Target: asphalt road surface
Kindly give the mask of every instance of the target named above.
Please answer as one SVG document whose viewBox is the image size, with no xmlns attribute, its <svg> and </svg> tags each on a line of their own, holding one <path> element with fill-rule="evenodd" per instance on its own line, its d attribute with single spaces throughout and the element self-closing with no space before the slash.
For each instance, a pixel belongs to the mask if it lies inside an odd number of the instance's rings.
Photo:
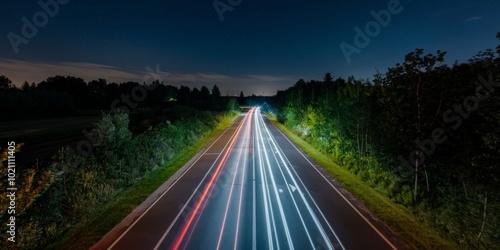
<svg viewBox="0 0 500 250">
<path fill-rule="evenodd" d="M 253 108 L 238 119 L 225 131 L 163 192 L 161 196 L 112 241 L 107 249 L 371 249 L 389 249 L 408 248 L 405 244 L 334 181 L 316 164 L 293 144 L 260 112 L 259 108 Z"/>
</svg>

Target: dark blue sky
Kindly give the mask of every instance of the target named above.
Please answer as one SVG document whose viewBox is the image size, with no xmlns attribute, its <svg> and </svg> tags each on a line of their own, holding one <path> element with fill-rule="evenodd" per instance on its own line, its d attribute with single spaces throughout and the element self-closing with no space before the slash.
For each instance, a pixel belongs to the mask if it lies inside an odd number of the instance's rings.
<svg viewBox="0 0 500 250">
<path fill-rule="evenodd" d="M 371 78 L 377 69 L 382 72 L 404 59 L 404 55 L 418 48 L 424 48 L 428 52 L 434 52 L 439 49 L 447 51 L 447 63 L 451 64 L 456 60 L 464 62 L 479 51 L 496 47 L 500 42 L 495 37 L 500 30 L 500 0 L 419 1 L 415 0 L 354 1 L 293 1 L 219 0 L 225 4 L 242 2 L 234 6 L 234 10 L 225 12 L 222 22 L 211 0 L 147 1 L 66 0 L 67 4 L 59 5 L 59 9 L 52 17 L 44 12 L 38 1 L 1 1 L 0 6 L 3 15 L 0 30 L 0 74 L 7 75 L 18 86 L 25 80 L 38 82 L 56 74 L 79 76 L 87 80 L 102 78 L 118 82 L 128 80 L 141 81 L 147 73 L 146 67 L 160 70 L 159 74 L 166 83 L 177 85 L 183 84 L 192 87 L 219 85 L 224 94 L 253 93 L 271 95 L 294 84 L 300 78 L 309 79 L 321 79 L 326 72 L 330 72 L 336 77 L 353 75 L 358 78 Z M 388 10 L 388 3 L 397 5 L 399 1 L 400 13 L 391 14 L 391 21 L 379 31 L 358 54 L 352 54 L 349 63 L 339 47 L 342 42 L 354 45 L 355 27 L 364 30 L 367 23 L 375 20 L 370 11 Z M 11 43 L 13 34 L 22 36 L 23 16 L 32 22 L 34 17 L 38 17 L 39 31 L 25 44 L 19 44 L 17 54 Z M 55 0 L 40 0 L 44 3 L 54 3 Z"/>
</svg>

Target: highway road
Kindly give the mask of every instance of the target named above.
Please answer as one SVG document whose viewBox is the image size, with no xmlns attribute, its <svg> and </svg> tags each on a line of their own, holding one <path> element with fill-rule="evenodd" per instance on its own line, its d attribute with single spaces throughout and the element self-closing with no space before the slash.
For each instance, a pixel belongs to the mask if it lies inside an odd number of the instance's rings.
<svg viewBox="0 0 500 250">
<path fill-rule="evenodd" d="M 109 249 L 369 249 L 404 249 L 408 246 L 341 187 L 313 161 L 292 143 L 256 107 L 242 115 L 192 162 L 146 210 L 125 227 L 105 246 Z"/>
</svg>

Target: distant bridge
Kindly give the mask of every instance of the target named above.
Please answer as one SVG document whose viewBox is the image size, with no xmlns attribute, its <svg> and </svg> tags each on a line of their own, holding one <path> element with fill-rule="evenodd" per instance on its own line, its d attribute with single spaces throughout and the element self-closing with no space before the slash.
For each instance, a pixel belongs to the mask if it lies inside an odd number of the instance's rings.
<svg viewBox="0 0 500 250">
<path fill-rule="evenodd" d="M 242 111 L 243 112 L 247 112 L 252 108 L 255 106 L 240 106 L 240 108 Z"/>
</svg>

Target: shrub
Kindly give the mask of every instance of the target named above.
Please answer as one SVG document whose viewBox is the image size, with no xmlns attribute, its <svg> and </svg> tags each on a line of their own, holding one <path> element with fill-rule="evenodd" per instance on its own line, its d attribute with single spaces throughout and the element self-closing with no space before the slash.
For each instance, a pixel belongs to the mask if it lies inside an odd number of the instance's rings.
<svg viewBox="0 0 500 250">
<path fill-rule="evenodd" d="M 124 113 L 110 114 L 103 114 L 102 119 L 95 124 L 95 128 L 89 133 L 94 147 L 89 155 L 81 155 L 71 154 L 67 148 L 62 148 L 54 158 L 54 163 L 45 171 L 41 171 L 36 168 L 31 168 L 19 175 L 20 190 L 18 194 L 18 234 L 23 235 L 17 243 L 16 247 L 29 249 L 42 248 L 84 219 L 94 209 L 111 201 L 118 191 L 127 188 L 154 168 L 160 165 L 168 166 L 168 162 L 177 154 L 181 152 L 218 126 L 218 121 L 226 121 L 231 113 L 200 112 L 191 108 L 175 107 L 172 111 L 182 118 L 173 122 L 163 123 L 134 137 L 128 128 L 129 120 L 128 115 Z M 4 225 L 8 218 L 6 212 L 2 211 L 0 222 Z M 7 248 L 7 241 L 1 237 L 3 250 Z M 6 153 L 2 153 L 0 160 L 2 164 L 6 159 Z M 0 196 L 0 202 L 6 205 L 6 196 Z M 6 168 L 2 166 L 0 174 L 4 176 Z M 3 189 L 7 183 L 1 182 Z"/>
</svg>

